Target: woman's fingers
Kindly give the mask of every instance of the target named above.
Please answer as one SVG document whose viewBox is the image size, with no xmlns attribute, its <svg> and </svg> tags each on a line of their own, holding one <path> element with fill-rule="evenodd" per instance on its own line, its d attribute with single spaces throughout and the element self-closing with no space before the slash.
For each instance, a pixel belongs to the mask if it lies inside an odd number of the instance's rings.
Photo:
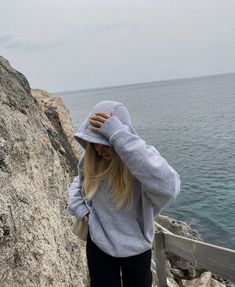
<svg viewBox="0 0 235 287">
<path fill-rule="evenodd" d="M 91 130 L 95 132 L 99 132 L 99 128 L 91 127 Z"/>
<path fill-rule="evenodd" d="M 112 114 L 110 113 L 98 112 L 96 113 L 94 114 L 96 115 L 91 116 L 89 120 L 90 122 L 93 126 L 91 129 L 96 132 L 97 132 L 102 125 L 108 118 L 112 116 Z"/>
<path fill-rule="evenodd" d="M 103 117 L 105 119 L 107 119 L 112 116 L 112 113 L 98 112 L 96 113 L 95 114 L 95 115 Z"/>
<path fill-rule="evenodd" d="M 89 214 L 88 214 L 84 216 L 82 220 L 86 223 L 88 224 L 89 220 Z"/>
<path fill-rule="evenodd" d="M 98 121 L 102 123 L 104 123 L 107 118 L 104 117 L 100 115 L 96 115 L 89 118 L 97 121 Z"/>
<path fill-rule="evenodd" d="M 89 119 L 90 123 L 94 126 L 100 128 L 102 126 L 103 122 L 100 121 L 95 119 L 94 117 L 93 117 Z"/>
</svg>

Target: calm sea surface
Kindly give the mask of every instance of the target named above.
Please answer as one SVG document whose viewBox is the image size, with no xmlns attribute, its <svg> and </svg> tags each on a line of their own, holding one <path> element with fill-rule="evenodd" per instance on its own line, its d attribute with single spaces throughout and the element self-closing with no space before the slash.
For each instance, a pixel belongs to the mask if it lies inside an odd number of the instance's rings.
<svg viewBox="0 0 235 287">
<path fill-rule="evenodd" d="M 185 221 L 194 228 L 198 229 L 206 241 L 229 248 L 235 249 L 235 74 L 159 82 L 110 88 L 72 92 L 66 94 L 60 94 L 69 110 L 76 130 L 93 106 L 101 100 L 115 100 L 124 103 L 127 107 L 130 113 L 134 127 L 142 138 L 149 144 L 153 144 L 181 176 L 182 186 L 181 193 L 175 202 L 171 204 L 165 209 L 165 213 L 177 219 Z"/>
</svg>

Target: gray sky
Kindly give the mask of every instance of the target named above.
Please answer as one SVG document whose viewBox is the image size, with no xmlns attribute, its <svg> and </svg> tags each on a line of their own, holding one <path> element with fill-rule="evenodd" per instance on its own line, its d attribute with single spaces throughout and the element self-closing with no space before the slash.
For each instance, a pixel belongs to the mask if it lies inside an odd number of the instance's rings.
<svg viewBox="0 0 235 287">
<path fill-rule="evenodd" d="M 126 0 L 7 0 L 0 0 L 0 54 L 9 60 L 13 67 L 25 74 L 33 88 L 42 88 L 51 91 L 58 91 L 82 89 L 136 83 L 223 73 L 235 72 L 235 0 L 229 0 Z"/>
</svg>

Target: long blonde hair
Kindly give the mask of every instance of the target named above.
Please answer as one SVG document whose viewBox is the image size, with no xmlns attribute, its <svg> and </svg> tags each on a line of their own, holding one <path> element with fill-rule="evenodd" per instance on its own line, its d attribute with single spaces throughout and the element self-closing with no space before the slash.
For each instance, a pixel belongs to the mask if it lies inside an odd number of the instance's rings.
<svg viewBox="0 0 235 287">
<path fill-rule="evenodd" d="M 112 159 L 109 161 L 105 160 L 99 156 L 91 144 L 87 142 L 84 158 L 84 180 L 83 184 L 85 195 L 88 200 L 92 199 L 98 190 L 102 180 L 107 179 L 108 181 L 108 186 L 111 190 L 109 195 L 116 207 L 119 209 L 124 206 L 129 210 L 133 207 L 133 176 L 130 172 L 128 168 L 123 162 L 115 151 L 113 149 Z"/>
</svg>

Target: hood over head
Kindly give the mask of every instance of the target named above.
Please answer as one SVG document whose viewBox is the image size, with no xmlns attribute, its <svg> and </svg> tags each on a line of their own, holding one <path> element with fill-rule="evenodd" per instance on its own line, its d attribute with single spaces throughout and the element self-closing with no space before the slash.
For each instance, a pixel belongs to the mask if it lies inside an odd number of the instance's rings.
<svg viewBox="0 0 235 287">
<path fill-rule="evenodd" d="M 96 143 L 105 145 L 110 146 L 110 144 L 108 140 L 102 135 L 98 132 L 95 132 L 91 130 L 92 125 L 89 121 L 89 118 L 97 112 L 113 113 L 112 114 L 112 115 L 117 117 L 121 122 L 129 127 L 131 132 L 132 133 L 137 135 L 137 133 L 133 127 L 131 121 L 128 110 L 127 109 L 122 103 L 114 101 L 101 101 L 95 105 L 85 120 L 81 125 L 78 130 L 75 134 L 75 137 L 81 145 L 85 148 L 86 148 L 87 141 L 88 142 Z"/>
</svg>

